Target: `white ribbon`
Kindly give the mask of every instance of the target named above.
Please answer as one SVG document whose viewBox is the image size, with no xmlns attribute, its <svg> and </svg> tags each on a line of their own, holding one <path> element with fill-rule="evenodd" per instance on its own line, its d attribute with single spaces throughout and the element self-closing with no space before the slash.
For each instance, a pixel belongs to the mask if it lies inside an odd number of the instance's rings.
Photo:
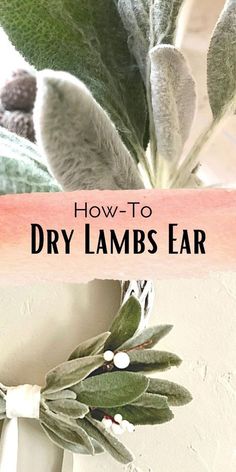
<svg viewBox="0 0 236 472">
<path fill-rule="evenodd" d="M 39 419 L 40 405 L 40 395 L 41 387 L 34 385 L 35 386 L 27 385 L 20 386 L 7 388 L 6 401 L 6 412 L 7 420 L 5 420 L 1 437 L 0 460 L 0 472 L 17 472 L 18 454 L 18 418 L 34 418 Z"/>
<path fill-rule="evenodd" d="M 22 385 L 15 387 L 10 387 L 7 389 L 6 400 L 6 416 L 7 418 L 4 422 L 1 436 L 0 451 L 0 472 L 18 472 L 18 441 L 19 437 L 18 426 L 18 418 L 30 418 L 39 419 L 40 409 L 40 395 L 41 387 L 36 385 Z M 77 467 L 76 464 L 75 455 L 68 451 L 64 451 L 63 463 L 61 472 L 76 472 Z"/>
</svg>

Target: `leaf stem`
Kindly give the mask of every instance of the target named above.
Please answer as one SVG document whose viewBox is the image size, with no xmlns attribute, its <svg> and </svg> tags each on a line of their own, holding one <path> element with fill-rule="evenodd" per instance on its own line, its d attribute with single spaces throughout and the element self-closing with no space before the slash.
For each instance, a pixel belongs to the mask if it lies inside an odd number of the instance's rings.
<svg viewBox="0 0 236 472">
<path fill-rule="evenodd" d="M 188 154 L 183 162 L 177 171 L 176 175 L 172 180 L 170 184 L 170 188 L 183 188 L 185 187 L 192 172 L 196 166 L 198 162 L 198 156 L 205 146 L 209 143 L 210 139 L 214 133 L 217 126 L 220 120 L 213 120 L 210 124 L 206 129 L 199 137 Z"/>
</svg>

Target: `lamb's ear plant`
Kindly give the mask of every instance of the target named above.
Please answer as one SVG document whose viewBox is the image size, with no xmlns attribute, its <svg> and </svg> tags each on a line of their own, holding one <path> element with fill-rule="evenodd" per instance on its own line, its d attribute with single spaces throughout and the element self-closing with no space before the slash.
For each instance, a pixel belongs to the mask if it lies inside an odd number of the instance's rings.
<svg viewBox="0 0 236 472">
<path fill-rule="evenodd" d="M 179 20 L 184 0 L 118 0 L 80 1 L 47 0 L 35 2 L 28 0 L 2 0 L 0 6 L 0 22 L 15 46 L 37 70 L 48 69 L 67 71 L 71 76 L 49 71 L 44 73 L 44 94 L 42 94 L 42 74 L 35 116 L 36 129 L 41 145 L 41 151 L 45 154 L 52 171 L 64 189 L 82 188 L 92 168 L 110 175 L 105 185 L 109 188 L 138 188 L 143 185 L 134 166 L 138 168 L 148 187 L 197 187 L 202 184 L 196 174 L 199 167 L 200 158 L 204 158 L 203 149 L 222 122 L 235 112 L 236 81 L 236 0 L 227 0 L 211 38 L 208 54 L 207 78 L 209 99 L 212 112 L 212 120 L 207 130 L 202 133 L 183 160 L 184 145 L 190 134 L 196 107 L 196 96 L 194 79 L 183 53 L 176 48 L 176 38 L 180 24 Z M 89 155 L 91 159 L 88 166 L 81 164 Z M 69 157 L 65 158 L 65 145 L 70 147 Z M 48 122 L 39 120 L 40 116 L 47 116 Z M 53 121 L 58 124 L 58 129 L 53 125 Z M 131 164 L 131 156 L 135 164 Z"/>
</svg>

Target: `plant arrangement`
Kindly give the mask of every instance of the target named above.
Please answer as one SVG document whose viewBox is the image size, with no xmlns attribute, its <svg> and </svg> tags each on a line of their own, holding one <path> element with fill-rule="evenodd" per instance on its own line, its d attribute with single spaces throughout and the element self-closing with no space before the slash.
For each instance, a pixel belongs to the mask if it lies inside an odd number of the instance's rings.
<svg viewBox="0 0 236 472">
<path fill-rule="evenodd" d="M 15 46 L 37 70 L 47 69 L 64 71 L 72 75 L 50 72 L 44 73 L 44 87 L 51 90 L 39 94 L 43 103 L 37 105 L 35 116 L 37 141 L 42 154 L 46 156 L 50 170 L 65 189 L 94 188 L 94 182 L 89 181 L 88 174 L 92 172 L 105 188 L 139 188 L 145 184 L 149 187 L 197 187 L 203 185 L 197 175 L 201 151 L 225 119 L 235 112 L 236 85 L 235 81 L 236 65 L 235 39 L 236 33 L 236 9 L 235 0 L 228 0 L 213 32 L 208 52 L 207 76 L 209 101 L 212 111 L 212 120 L 208 128 L 199 138 L 182 162 L 183 149 L 191 130 L 196 108 L 195 82 L 183 53 L 176 47 L 175 38 L 181 25 L 178 21 L 184 0 L 101 0 L 97 1 L 77 0 L 68 1 L 48 0 L 35 1 L 29 0 L 2 0 L 0 7 L 0 22 Z M 65 178 L 67 172 L 77 174 L 74 178 Z M 67 155 L 64 150 L 69 147 Z"/>
<path fill-rule="evenodd" d="M 133 455 L 116 437 L 125 431 L 133 432 L 136 425 L 159 424 L 172 420 L 173 416 L 170 406 L 179 406 L 187 404 L 191 399 L 190 393 L 184 388 L 172 382 L 161 379 L 149 378 L 150 373 L 164 371 L 174 366 L 180 366 L 181 360 L 176 354 L 152 349 L 171 330 L 172 326 L 168 325 L 155 326 L 144 329 L 140 329 L 142 318 L 142 308 L 137 298 L 131 296 L 121 307 L 111 326 L 110 331 L 101 334 L 80 344 L 72 353 L 67 361 L 54 368 L 46 375 L 46 385 L 41 390 L 39 421 L 47 436 L 57 445 L 74 453 L 83 454 L 97 454 L 106 451 L 112 455 L 116 460 L 126 465 L 133 461 Z M 6 405 L 7 387 L 0 385 L 0 418 L 4 419 L 6 415 Z"/>
</svg>

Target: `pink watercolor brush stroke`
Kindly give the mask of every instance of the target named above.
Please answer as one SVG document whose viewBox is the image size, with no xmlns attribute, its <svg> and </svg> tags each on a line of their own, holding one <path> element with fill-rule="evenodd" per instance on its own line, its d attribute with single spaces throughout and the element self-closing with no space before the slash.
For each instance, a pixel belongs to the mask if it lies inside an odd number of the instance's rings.
<svg viewBox="0 0 236 472">
<path fill-rule="evenodd" d="M 44 281 L 85 282 L 95 279 L 158 279 L 198 277 L 205 277 L 211 272 L 236 271 L 236 191 L 232 190 L 211 189 L 207 190 L 151 190 L 129 191 L 86 191 L 63 193 L 12 195 L 0 197 L 0 284 L 24 284 L 30 282 Z M 122 254 L 118 255 L 103 254 L 95 255 L 84 254 L 84 223 L 91 224 L 91 245 L 95 246 L 98 229 L 104 229 L 107 233 L 112 227 L 120 237 L 126 229 L 141 229 L 147 232 L 151 229 L 158 230 L 158 252 L 154 254 L 126 255 Z M 44 253 L 31 255 L 31 223 L 38 223 L 46 229 L 75 229 L 75 236 L 71 247 L 72 251 L 71 255 L 59 254 L 48 255 Z M 203 229 L 207 235 L 205 255 L 169 255 L 168 250 L 168 227 L 169 223 L 178 223 L 180 229 L 187 228 L 191 235 L 193 229 Z M 91 206 L 118 205 L 120 209 L 127 208 L 128 201 L 139 201 L 144 205 L 149 205 L 153 211 L 151 218 L 143 218 L 139 215 L 132 219 L 130 214 L 120 213 L 113 219 L 102 216 L 96 219 L 90 217 L 85 219 L 82 213 L 78 218 L 74 218 L 74 203 L 77 202 L 82 207 L 85 201 Z M 64 246 L 60 243 L 61 252 Z"/>
</svg>

